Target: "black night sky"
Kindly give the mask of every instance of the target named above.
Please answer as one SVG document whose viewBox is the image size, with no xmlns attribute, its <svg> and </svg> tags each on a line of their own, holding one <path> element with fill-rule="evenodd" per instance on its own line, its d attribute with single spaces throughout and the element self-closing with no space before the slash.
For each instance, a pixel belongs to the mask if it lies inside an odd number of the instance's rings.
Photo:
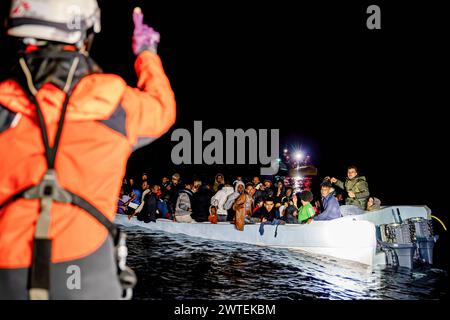
<svg viewBox="0 0 450 320">
<path fill-rule="evenodd" d="M 133 68 L 134 57 L 131 50 L 132 10 L 136 5 L 142 7 L 147 22 L 161 33 L 160 55 L 176 96 L 178 110 L 176 128 L 193 129 L 193 120 L 203 120 L 203 128 L 277 128 L 281 130 L 281 144 L 302 144 L 311 155 L 319 170 L 319 177 L 331 175 L 343 178 L 348 164 L 356 164 L 367 177 L 372 192 L 386 204 L 426 204 L 449 225 L 446 214 L 447 178 L 448 117 L 444 116 L 444 87 L 448 90 L 448 37 L 444 37 L 445 11 L 437 7 L 401 2 L 395 6 L 379 2 L 382 12 L 382 30 L 366 29 L 366 8 L 370 3 L 353 4 L 344 2 L 312 4 L 308 2 L 295 5 L 287 2 L 248 2 L 182 3 L 155 1 L 106 1 L 101 1 L 103 31 L 97 38 L 91 54 L 107 73 L 118 73 L 132 86 L 136 80 Z M 151 167 L 151 175 L 170 174 L 181 169 L 171 167 L 170 152 L 175 143 L 170 141 L 170 132 L 157 142 L 135 153 L 128 163 L 129 174 L 137 174 Z M 220 167 L 193 166 L 184 169 L 189 172 L 211 174 L 221 171 L 248 174 L 246 166 Z M 6 11 L 2 3 L 2 18 Z"/>
</svg>

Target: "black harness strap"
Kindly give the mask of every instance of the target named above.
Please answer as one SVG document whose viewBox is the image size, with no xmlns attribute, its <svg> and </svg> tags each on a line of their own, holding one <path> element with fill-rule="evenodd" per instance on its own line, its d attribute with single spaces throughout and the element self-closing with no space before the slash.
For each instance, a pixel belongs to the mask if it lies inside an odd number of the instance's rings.
<svg viewBox="0 0 450 320">
<path fill-rule="evenodd" d="M 115 224 L 110 221 L 103 213 L 93 206 L 93 205 L 83 198 L 75 194 L 68 191 L 72 197 L 72 204 L 76 206 L 81 208 L 87 212 L 105 227 L 108 231 L 114 241 L 114 244 L 117 245 L 118 241 L 118 230 Z"/>
<path fill-rule="evenodd" d="M 21 192 L 5 203 L 21 198 L 30 199 L 40 199 L 40 213 L 38 217 L 34 236 L 32 261 L 29 276 L 29 294 L 31 299 L 48 300 L 50 289 L 50 278 L 51 256 L 52 241 L 48 236 L 51 219 L 50 215 L 52 202 L 68 203 L 82 208 L 104 226 L 109 232 L 113 239 L 116 245 L 119 241 L 119 232 L 115 225 L 95 207 L 83 198 L 69 191 L 64 189 L 59 184 L 55 170 L 55 161 L 61 137 L 71 93 L 70 89 L 65 90 L 66 94 L 62 108 L 53 146 L 50 146 L 49 138 L 44 116 L 39 104 L 35 96 L 37 89 L 31 90 L 32 82 L 29 71 L 24 60 L 22 60 L 24 72 L 27 77 L 31 102 L 35 105 L 36 112 L 45 150 L 45 155 L 48 168 L 41 181 L 38 185 Z M 78 61 L 75 57 L 72 66 L 72 77 L 75 72 Z"/>
<path fill-rule="evenodd" d="M 60 202 L 69 203 L 82 209 L 94 218 L 107 229 L 114 242 L 114 245 L 117 245 L 118 241 L 118 229 L 115 224 L 110 221 L 104 214 L 88 201 L 82 197 L 71 192 L 71 191 L 64 189 L 63 191 L 70 195 L 70 201 L 55 201 Z M 2 204 L 1 203 L 0 208 L 3 208 L 15 201 L 22 198 L 29 199 L 36 199 L 39 197 L 28 197 L 25 195 L 33 189 L 39 187 L 37 186 L 21 191 Z"/>
</svg>

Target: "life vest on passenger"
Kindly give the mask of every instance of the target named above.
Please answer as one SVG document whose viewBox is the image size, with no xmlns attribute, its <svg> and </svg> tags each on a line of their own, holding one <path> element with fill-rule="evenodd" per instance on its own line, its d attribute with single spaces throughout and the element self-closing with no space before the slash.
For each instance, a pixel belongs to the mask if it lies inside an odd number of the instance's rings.
<svg viewBox="0 0 450 320">
<path fill-rule="evenodd" d="M 92 74 L 81 79 L 73 90 L 65 92 L 49 82 L 29 94 L 13 79 L 0 83 L 0 106 L 12 115 L 15 120 L 0 136 L 0 150 L 7 150 L 7 155 L 0 157 L 2 172 L 0 176 L 0 268 L 30 268 L 30 298 L 48 299 L 49 273 L 48 268 L 50 263 L 58 263 L 83 258 L 96 251 L 104 242 L 109 233 L 117 243 L 119 239 L 117 230 L 113 223 L 121 182 L 125 172 L 127 160 L 139 138 L 156 139 L 173 124 L 175 117 L 175 106 L 172 92 L 157 55 L 146 51 L 137 58 L 136 65 L 140 87 L 158 87 L 152 94 L 128 87 L 118 75 Z"/>
</svg>

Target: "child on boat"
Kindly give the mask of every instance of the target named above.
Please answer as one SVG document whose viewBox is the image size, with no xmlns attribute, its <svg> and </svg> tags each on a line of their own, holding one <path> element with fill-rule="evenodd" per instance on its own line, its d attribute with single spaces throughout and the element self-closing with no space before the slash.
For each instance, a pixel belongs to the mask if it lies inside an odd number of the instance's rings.
<svg viewBox="0 0 450 320">
<path fill-rule="evenodd" d="M 301 223 L 305 223 L 310 219 L 314 217 L 315 213 L 315 211 L 312 205 L 311 206 L 311 202 L 313 199 L 313 195 L 311 191 L 306 190 L 301 193 L 300 198 L 302 206 L 298 209 L 298 222 Z"/>
</svg>

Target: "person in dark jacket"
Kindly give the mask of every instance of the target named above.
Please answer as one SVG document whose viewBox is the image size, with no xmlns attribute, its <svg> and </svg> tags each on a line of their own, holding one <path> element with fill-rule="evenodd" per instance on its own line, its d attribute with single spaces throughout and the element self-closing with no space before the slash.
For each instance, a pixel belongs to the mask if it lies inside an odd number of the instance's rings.
<svg viewBox="0 0 450 320">
<path fill-rule="evenodd" d="M 275 206 L 275 204 L 273 198 L 266 198 L 264 201 L 264 206 L 258 210 L 257 210 L 253 216 L 255 218 L 257 218 L 261 220 L 261 222 L 265 222 L 267 221 L 271 222 L 274 220 L 279 218 L 279 215 L 278 210 Z"/>
<path fill-rule="evenodd" d="M 194 193 L 193 199 L 193 203 L 192 208 L 193 212 L 190 216 L 197 222 L 208 222 L 210 203 L 213 193 L 210 189 L 208 185 L 201 185 L 198 189 L 196 193 Z"/>
<path fill-rule="evenodd" d="M 279 180 L 276 185 L 276 191 L 274 197 L 275 203 L 277 204 L 281 204 L 283 199 L 285 195 L 285 191 L 286 189 L 284 185 L 283 181 Z"/>
<path fill-rule="evenodd" d="M 264 181 L 265 193 L 265 197 L 267 198 L 271 198 L 274 200 L 275 200 L 274 198 L 276 194 L 276 192 L 271 180 L 267 179 L 265 180 Z"/>
<path fill-rule="evenodd" d="M 332 186 L 330 180 L 326 180 L 321 184 L 321 188 L 322 202 L 321 207 L 323 211 L 312 219 L 311 219 L 306 223 L 310 223 L 313 221 L 324 221 L 336 219 L 342 217 L 338 201 L 337 200 L 334 195 Z"/>
<path fill-rule="evenodd" d="M 285 195 L 284 196 L 281 200 L 282 203 L 287 202 L 290 204 L 292 204 L 293 196 L 294 196 L 293 189 L 292 187 L 287 187 L 285 191 Z"/>
<path fill-rule="evenodd" d="M 156 222 L 157 214 L 157 206 L 158 198 L 157 194 L 159 189 L 159 185 L 155 185 L 150 188 L 151 192 L 145 194 L 143 198 L 143 207 L 141 211 L 137 214 L 137 219 L 146 223 L 152 222 Z M 143 184 L 147 183 L 145 180 Z"/>
<path fill-rule="evenodd" d="M 288 205 L 287 206 L 283 211 L 283 215 L 280 219 L 284 221 L 288 224 L 298 224 L 297 211 L 299 210 L 292 204 Z"/>
<path fill-rule="evenodd" d="M 174 214 L 176 209 L 176 205 L 179 194 L 179 193 L 182 189 L 182 187 L 180 179 L 181 179 L 179 174 L 175 173 L 171 178 L 171 182 L 165 189 L 165 199 L 167 202 L 169 209 L 170 212 Z"/>
</svg>

